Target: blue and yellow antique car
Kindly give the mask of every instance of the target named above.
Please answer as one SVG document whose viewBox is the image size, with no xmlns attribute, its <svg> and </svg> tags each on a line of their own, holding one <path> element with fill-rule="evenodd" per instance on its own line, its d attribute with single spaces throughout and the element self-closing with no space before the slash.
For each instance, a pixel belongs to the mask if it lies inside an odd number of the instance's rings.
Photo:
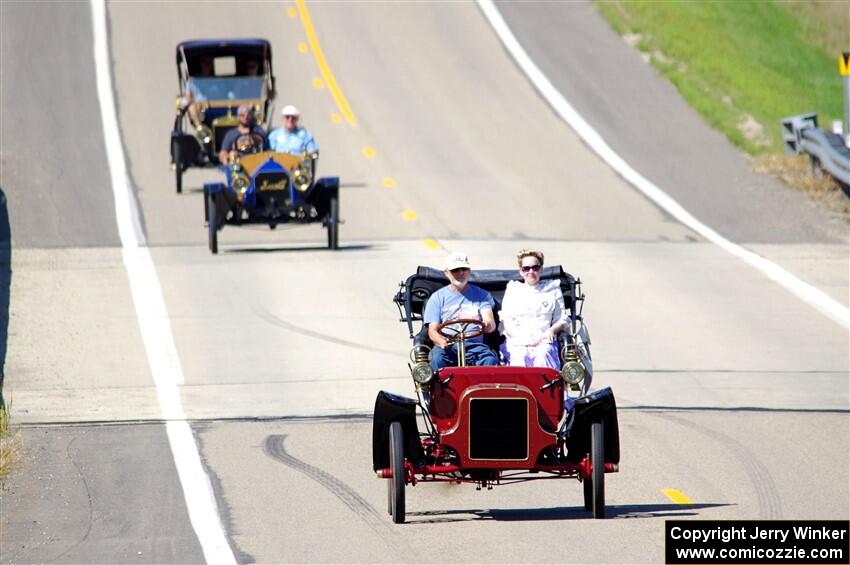
<svg viewBox="0 0 850 565">
<path fill-rule="evenodd" d="M 235 157 L 230 164 L 224 168 L 227 183 L 204 183 L 205 217 L 207 221 L 210 251 L 214 254 L 218 252 L 218 233 L 224 225 L 265 224 L 274 229 L 280 224 L 305 223 L 322 223 L 327 230 L 327 245 L 329 249 L 338 249 L 339 209 L 339 177 L 314 178 L 317 160 L 317 154 L 293 155 L 268 151 Z"/>
<path fill-rule="evenodd" d="M 273 115 L 273 102 L 275 95 L 275 81 L 272 71 L 272 56 L 269 41 L 262 39 L 225 39 L 221 40 L 192 40 L 178 44 L 176 50 L 178 81 L 177 112 L 171 136 L 171 154 L 177 192 L 182 193 L 183 174 L 189 167 L 209 167 L 218 165 L 218 154 L 224 135 L 238 123 L 237 108 L 246 103 L 254 108 L 257 123 L 263 125 L 268 132 Z"/>
</svg>

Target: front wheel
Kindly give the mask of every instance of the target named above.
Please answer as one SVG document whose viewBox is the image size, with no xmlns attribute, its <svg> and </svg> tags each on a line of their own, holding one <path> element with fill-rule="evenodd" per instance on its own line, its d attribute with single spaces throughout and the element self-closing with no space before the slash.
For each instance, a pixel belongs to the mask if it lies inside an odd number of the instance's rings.
<svg viewBox="0 0 850 565">
<path fill-rule="evenodd" d="M 181 147 L 180 142 L 173 142 L 172 155 L 175 167 L 175 171 L 176 191 L 178 194 L 182 193 L 183 178 L 182 180 L 184 170 L 182 162 Z"/>
<path fill-rule="evenodd" d="M 217 239 L 218 225 L 218 214 L 215 196 L 212 192 L 207 195 L 208 231 L 208 236 L 209 246 L 211 253 L 216 254 L 218 253 L 218 243 Z"/>
<path fill-rule="evenodd" d="M 329 205 L 327 232 L 328 248 L 332 250 L 337 250 L 339 247 L 338 237 L 339 219 L 339 203 L 338 196 L 334 196 L 330 198 Z"/>
<path fill-rule="evenodd" d="M 405 519 L 405 476 L 402 428 L 400 422 L 395 421 L 391 423 L 389 431 L 390 455 L 391 470 L 392 472 L 391 484 L 389 492 L 390 496 L 389 506 L 391 506 L 391 511 L 393 522 L 397 524 L 404 523 Z"/>
<path fill-rule="evenodd" d="M 594 519 L 600 519 L 605 518 L 604 459 L 604 424 L 600 421 L 592 422 L 591 433 L 591 474 L 592 496 L 592 511 Z"/>
</svg>

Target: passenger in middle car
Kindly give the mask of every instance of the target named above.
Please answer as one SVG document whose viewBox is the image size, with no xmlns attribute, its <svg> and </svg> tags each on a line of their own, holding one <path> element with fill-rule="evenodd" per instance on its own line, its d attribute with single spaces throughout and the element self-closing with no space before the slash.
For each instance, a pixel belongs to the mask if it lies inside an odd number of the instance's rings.
<svg viewBox="0 0 850 565">
<path fill-rule="evenodd" d="M 283 127 L 275 129 L 269 134 L 269 143 L 270 147 L 273 151 L 291 154 L 292 155 L 301 155 L 307 153 L 318 153 L 319 149 L 318 145 L 314 138 L 306 128 L 299 126 L 300 113 L 296 106 L 288 105 L 283 108 L 282 113 L 284 122 Z"/>
<path fill-rule="evenodd" d="M 508 283 L 503 299 L 500 313 L 502 334 L 506 337 L 505 347 L 508 363 L 513 366 L 549 367 L 557 370 L 561 368 L 556 336 L 566 325 L 566 310 L 559 280 L 541 281 L 540 277 L 544 259 L 543 253 L 535 250 L 521 250 L 517 256 L 520 274 L 525 282 L 512 281 Z"/>
</svg>

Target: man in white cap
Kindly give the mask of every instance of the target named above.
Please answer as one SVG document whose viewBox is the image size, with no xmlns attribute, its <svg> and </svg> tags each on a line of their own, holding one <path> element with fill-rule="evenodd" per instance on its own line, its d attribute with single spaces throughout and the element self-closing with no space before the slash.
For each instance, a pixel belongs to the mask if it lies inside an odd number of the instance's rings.
<svg viewBox="0 0 850 565">
<path fill-rule="evenodd" d="M 437 331 L 437 327 L 444 322 L 459 319 L 476 319 L 483 323 L 483 332 L 489 333 L 495 330 L 495 323 L 493 311 L 495 303 L 491 295 L 479 287 L 468 283 L 471 269 L 468 257 L 462 253 L 452 253 L 447 258 L 443 272 L 449 280 L 449 285 L 433 293 L 427 302 L 423 318 L 424 323 L 428 325 L 428 336 L 435 345 L 430 354 L 431 367 L 435 372 L 442 368 L 457 365 L 457 344 L 447 339 Z M 498 365 L 498 357 L 483 341 L 483 337 L 479 336 L 465 340 L 466 360 L 467 365 L 488 366 Z M 477 330 L 475 326 L 469 326 L 466 331 L 471 332 Z"/>
<path fill-rule="evenodd" d="M 318 145 L 312 135 L 304 128 L 299 126 L 300 111 L 293 105 L 287 105 L 282 109 L 283 123 L 283 127 L 276 129 L 269 134 L 269 141 L 270 147 L 273 151 L 287 153 L 294 155 L 302 155 L 306 153 L 314 154 L 318 153 L 319 149 Z"/>
</svg>

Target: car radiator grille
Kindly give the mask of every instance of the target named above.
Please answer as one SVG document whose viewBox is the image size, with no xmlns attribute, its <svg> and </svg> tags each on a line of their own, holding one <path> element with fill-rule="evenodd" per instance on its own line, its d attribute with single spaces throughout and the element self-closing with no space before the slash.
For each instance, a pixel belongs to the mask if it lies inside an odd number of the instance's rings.
<svg viewBox="0 0 850 565">
<path fill-rule="evenodd" d="M 265 191 L 256 193 L 256 200 L 255 213 L 259 214 L 265 217 L 278 217 L 288 212 L 286 212 L 291 206 L 291 199 L 288 191 Z"/>
<path fill-rule="evenodd" d="M 472 398 L 469 407 L 469 458 L 476 460 L 528 460 L 528 401 L 523 398 Z"/>
</svg>

